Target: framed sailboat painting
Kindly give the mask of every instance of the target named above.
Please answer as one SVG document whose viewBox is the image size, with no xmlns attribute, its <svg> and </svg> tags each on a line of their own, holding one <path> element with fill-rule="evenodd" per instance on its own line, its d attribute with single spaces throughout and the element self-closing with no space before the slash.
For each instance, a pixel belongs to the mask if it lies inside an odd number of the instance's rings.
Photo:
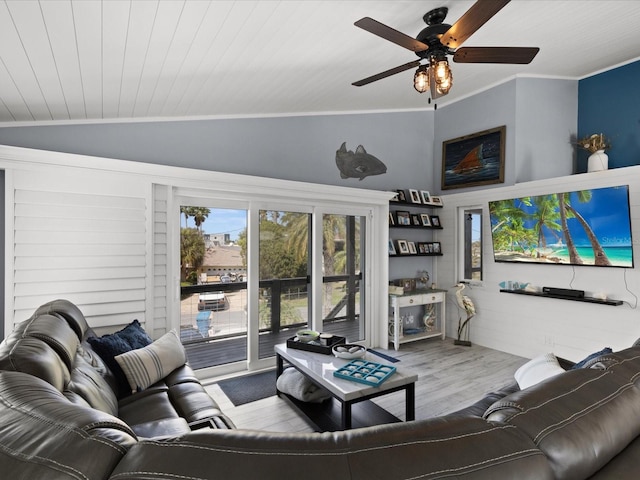
<svg viewBox="0 0 640 480">
<path fill-rule="evenodd" d="M 505 143 L 506 125 L 450 140 L 443 141 L 442 162 L 442 181 L 441 186 L 443 190 L 499 183 L 504 183 Z"/>
</svg>

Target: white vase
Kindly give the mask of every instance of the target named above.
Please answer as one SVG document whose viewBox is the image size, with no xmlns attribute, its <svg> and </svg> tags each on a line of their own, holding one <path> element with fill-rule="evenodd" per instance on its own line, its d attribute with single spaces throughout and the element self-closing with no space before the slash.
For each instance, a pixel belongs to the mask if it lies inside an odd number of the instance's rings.
<svg viewBox="0 0 640 480">
<path fill-rule="evenodd" d="M 608 169 L 608 155 L 602 150 L 597 150 L 588 157 L 588 172 L 602 171 Z"/>
</svg>

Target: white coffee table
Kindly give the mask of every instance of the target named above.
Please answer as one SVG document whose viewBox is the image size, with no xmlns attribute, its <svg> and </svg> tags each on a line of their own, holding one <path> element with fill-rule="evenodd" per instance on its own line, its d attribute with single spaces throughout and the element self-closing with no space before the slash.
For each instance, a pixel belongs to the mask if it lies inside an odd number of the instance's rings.
<svg viewBox="0 0 640 480">
<path fill-rule="evenodd" d="M 350 361 L 333 356 L 297 349 L 289 348 L 284 344 L 275 345 L 275 350 L 277 362 L 277 377 L 283 372 L 285 361 L 312 381 L 326 389 L 340 405 L 339 420 L 335 428 L 318 426 L 323 430 L 332 429 L 346 430 L 352 428 L 352 405 L 380 396 L 403 390 L 405 391 L 405 421 L 415 420 L 415 385 L 418 375 L 411 371 L 391 363 L 371 353 L 366 354 L 365 359 L 374 362 L 392 365 L 396 367 L 397 371 L 381 385 L 376 387 L 363 384 L 333 376 L 333 372 Z M 370 418 L 371 425 L 399 420 L 388 412 L 375 405 L 366 415 L 371 416 L 380 411 L 387 413 L 378 419 Z M 309 416 L 309 412 L 317 412 L 319 408 L 317 404 L 307 404 L 293 400 L 287 396 L 301 411 Z"/>
</svg>

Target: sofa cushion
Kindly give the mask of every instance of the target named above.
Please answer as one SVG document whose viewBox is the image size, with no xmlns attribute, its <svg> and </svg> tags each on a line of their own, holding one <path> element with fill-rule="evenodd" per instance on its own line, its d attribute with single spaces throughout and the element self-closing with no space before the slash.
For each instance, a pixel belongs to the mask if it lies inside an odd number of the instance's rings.
<svg viewBox="0 0 640 480">
<path fill-rule="evenodd" d="M 548 353 L 536 357 L 523 365 L 515 372 L 514 376 L 520 388 L 525 389 L 542 381 L 559 374 L 565 371 L 559 364 L 553 353 Z"/>
<path fill-rule="evenodd" d="M 57 316 L 51 315 L 33 316 L 20 324 L 22 332 L 22 337 L 27 337 L 36 338 L 50 346 L 57 353 L 68 369 L 72 368 L 73 363 L 76 351 L 80 342 L 78 337 L 65 320 Z"/>
<path fill-rule="evenodd" d="M 117 385 L 117 393 L 119 398 L 128 394 L 131 390 L 123 370 L 115 359 L 116 356 L 129 351 L 135 348 L 142 348 L 152 343 L 151 339 L 141 326 L 138 320 L 133 320 L 131 323 L 115 333 L 104 335 L 100 337 L 89 337 L 87 340 L 96 353 L 102 358 L 113 374 Z"/>
<path fill-rule="evenodd" d="M 81 356 L 76 357 L 75 367 L 71 371 L 71 377 L 66 389 L 77 394 L 82 398 L 93 408 L 112 415 L 117 416 L 118 412 L 118 408 L 116 395 L 101 374 Z"/>
<path fill-rule="evenodd" d="M 186 363 L 186 354 L 175 330 L 171 330 L 150 345 L 118 355 L 114 358 L 122 369 L 133 392 L 143 390 L 167 376 L 172 371 Z"/>
<path fill-rule="evenodd" d="M 88 324 L 84 316 L 78 307 L 70 301 L 62 299 L 52 301 L 48 302 L 39 307 L 35 312 L 33 316 L 34 317 L 45 314 L 58 316 L 64 319 L 75 332 L 78 338 L 82 340 L 89 329 Z"/>
<path fill-rule="evenodd" d="M 23 372 L 42 379 L 54 387 L 59 391 L 63 390 L 70 380 L 70 371 L 58 354 L 47 344 L 36 338 L 12 334 L 0 344 L 0 370 L 6 370 Z"/>
<path fill-rule="evenodd" d="M 619 454 L 610 461 L 604 467 L 591 477 L 588 480 L 637 480 L 639 475 L 638 470 L 638 458 L 640 458 L 640 437 L 638 437 Z"/>
<path fill-rule="evenodd" d="M 146 390 L 134 394 L 123 399 L 119 403 L 119 418 L 128 424 L 137 435 L 148 437 L 162 437 L 167 435 L 167 431 L 162 428 L 168 425 L 172 432 L 176 427 L 177 423 L 169 421 L 181 419 L 169 397 L 167 387 L 161 383 L 159 383 Z M 189 431 L 186 420 L 182 419 L 181 425 L 184 433 Z M 153 425 L 157 426 L 153 429 Z"/>
</svg>

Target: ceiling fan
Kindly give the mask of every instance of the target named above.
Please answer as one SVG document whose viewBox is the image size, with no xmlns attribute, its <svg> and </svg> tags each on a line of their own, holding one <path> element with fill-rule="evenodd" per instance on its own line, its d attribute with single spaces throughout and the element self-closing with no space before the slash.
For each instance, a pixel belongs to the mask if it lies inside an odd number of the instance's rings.
<svg viewBox="0 0 640 480">
<path fill-rule="evenodd" d="M 420 94 L 430 90 L 429 102 L 447 94 L 452 86 L 453 78 L 446 56 L 453 55 L 453 61 L 459 63 L 480 63 L 529 64 L 540 50 L 536 47 L 460 47 L 466 40 L 507 4 L 511 0 L 477 0 L 458 21 L 451 25 L 443 23 L 448 11 L 448 7 L 441 7 L 429 11 L 422 18 L 428 26 L 420 32 L 415 39 L 367 16 L 355 22 L 356 26 L 414 52 L 421 58 L 352 83 L 355 86 L 362 86 L 413 68 L 418 67 L 414 75 L 414 87 Z M 427 64 L 421 64 L 421 60 L 428 60 Z"/>
</svg>

